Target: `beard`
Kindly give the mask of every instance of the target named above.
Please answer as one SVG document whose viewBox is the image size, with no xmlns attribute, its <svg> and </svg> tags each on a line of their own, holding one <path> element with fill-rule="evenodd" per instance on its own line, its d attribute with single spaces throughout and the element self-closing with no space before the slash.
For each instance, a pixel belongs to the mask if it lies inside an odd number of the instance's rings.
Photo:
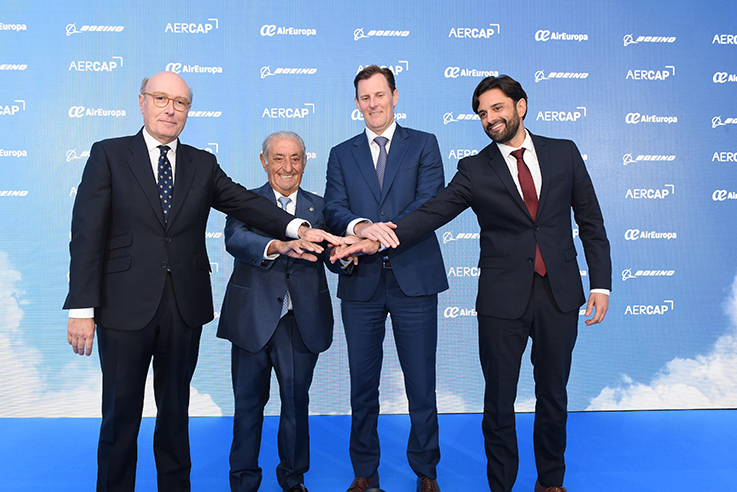
<svg viewBox="0 0 737 492">
<path fill-rule="evenodd" d="M 515 107 L 512 117 L 507 120 L 502 118 L 496 120 L 488 124 L 484 129 L 487 134 L 492 140 L 494 143 L 505 144 L 514 138 L 518 132 L 520 124 L 520 119 L 517 111 Z M 504 126 L 501 130 L 494 132 L 491 129 L 500 122 L 504 122 Z"/>
</svg>

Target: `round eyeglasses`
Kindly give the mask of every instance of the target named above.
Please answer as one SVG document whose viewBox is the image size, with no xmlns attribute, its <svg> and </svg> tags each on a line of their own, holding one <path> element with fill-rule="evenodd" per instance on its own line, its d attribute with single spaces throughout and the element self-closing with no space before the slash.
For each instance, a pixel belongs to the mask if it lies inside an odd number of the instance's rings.
<svg viewBox="0 0 737 492">
<path fill-rule="evenodd" d="M 153 100 L 154 106 L 161 108 L 165 108 L 169 104 L 169 100 L 173 102 L 173 106 L 176 111 L 183 112 L 187 110 L 191 104 L 191 102 L 183 98 L 171 98 L 164 94 L 160 93 L 150 93 L 144 92 L 141 94 L 151 96 Z"/>
</svg>

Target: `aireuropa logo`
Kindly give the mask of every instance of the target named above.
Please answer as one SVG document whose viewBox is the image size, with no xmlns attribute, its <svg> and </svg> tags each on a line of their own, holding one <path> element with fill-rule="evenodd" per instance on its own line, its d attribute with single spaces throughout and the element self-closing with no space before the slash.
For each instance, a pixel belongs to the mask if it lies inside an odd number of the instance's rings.
<svg viewBox="0 0 737 492">
<path fill-rule="evenodd" d="M 556 122 L 576 122 L 583 117 L 587 116 L 587 107 L 576 107 L 576 111 L 539 111 L 535 121 Z"/>
<path fill-rule="evenodd" d="M 220 66 L 206 66 L 185 64 L 178 62 L 174 62 L 166 64 L 166 71 L 170 71 L 178 74 L 183 73 L 219 74 L 223 73 L 223 68 Z"/>
<path fill-rule="evenodd" d="M 729 82 L 737 82 L 737 74 L 731 74 L 727 72 L 716 72 L 713 76 L 713 82 L 716 84 L 723 84 Z"/>
<path fill-rule="evenodd" d="M 300 119 L 301 118 L 305 118 L 311 114 L 315 113 L 315 103 L 304 103 L 304 107 L 286 108 L 281 107 L 277 108 L 265 108 L 262 113 L 262 118 L 266 117 L 275 119 L 290 118 Z"/>
<path fill-rule="evenodd" d="M 636 37 L 632 34 L 628 34 L 624 36 L 623 41 L 624 46 L 626 47 L 633 44 L 648 43 L 652 43 L 671 44 L 676 41 L 676 36 L 638 36 Z"/>
<path fill-rule="evenodd" d="M 111 61 L 71 61 L 68 71 L 87 72 L 110 72 L 123 65 L 123 58 L 120 56 L 113 56 Z"/>
<path fill-rule="evenodd" d="M 76 149 L 71 149 L 66 152 L 66 161 L 69 162 L 74 161 L 72 160 L 83 159 L 89 157 L 90 153 L 89 151 L 83 151 L 78 154 Z"/>
<path fill-rule="evenodd" d="M 448 112 L 443 115 L 443 124 L 446 125 L 454 122 L 480 120 L 479 115 L 472 113 L 471 114 L 465 113 L 461 113 L 456 116 L 452 112 Z"/>
<path fill-rule="evenodd" d="M 209 34 L 214 28 L 215 30 L 219 29 L 219 22 L 217 18 L 208 18 L 206 23 L 189 23 L 185 22 L 179 23 L 167 23 L 165 29 L 165 33 L 180 34 Z"/>
<path fill-rule="evenodd" d="M 491 76 L 495 77 L 499 77 L 499 71 L 493 70 L 473 69 L 463 68 L 455 66 L 450 66 L 445 69 L 444 74 L 445 78 L 449 78 L 453 79 L 463 77 L 483 78 Z"/>
<path fill-rule="evenodd" d="M 627 114 L 625 118 L 625 123 L 632 125 L 643 123 L 660 123 L 671 124 L 679 122 L 676 116 L 672 116 L 642 115 L 641 113 L 632 112 Z"/>
<path fill-rule="evenodd" d="M 260 73 L 262 79 L 266 78 L 270 76 L 283 75 L 313 75 L 317 72 L 317 68 L 281 68 L 283 67 L 276 68 L 272 71 L 270 66 L 265 66 L 261 68 Z"/>
<path fill-rule="evenodd" d="M 313 36 L 317 34 L 316 29 L 310 28 L 279 27 L 275 25 L 266 24 L 261 27 L 260 31 L 261 37 L 271 37 L 279 35 L 294 36 Z"/>
<path fill-rule="evenodd" d="M 358 109 L 352 110 L 351 117 L 351 121 L 364 121 L 363 114 Z M 394 121 L 407 120 L 407 114 L 405 113 L 395 112 L 394 117 Z"/>
<path fill-rule="evenodd" d="M 664 300 L 663 304 L 657 305 L 650 304 L 646 305 L 642 304 L 638 305 L 628 305 L 625 309 L 624 315 L 663 315 L 674 309 L 674 300 Z"/>
<path fill-rule="evenodd" d="M 642 239 L 662 240 L 666 240 L 677 239 L 677 232 L 666 232 L 646 231 L 642 231 L 638 229 L 628 229 L 624 234 L 624 239 L 628 241 L 634 241 Z"/>
<path fill-rule="evenodd" d="M 27 157 L 28 154 L 26 150 L 9 150 L 0 148 L 0 157 L 11 157 L 18 158 Z"/>
<path fill-rule="evenodd" d="M 711 44 L 730 45 L 737 45 L 737 34 L 715 34 Z"/>
<path fill-rule="evenodd" d="M 733 125 L 737 125 L 737 117 L 729 117 L 723 120 L 722 120 L 721 116 L 715 116 L 712 120 L 712 128 L 716 128 L 722 126 Z"/>
<path fill-rule="evenodd" d="M 714 152 L 712 159 L 712 162 L 737 162 L 737 152 Z"/>
<path fill-rule="evenodd" d="M 124 26 L 120 25 L 83 25 L 78 29 L 75 23 L 71 23 L 66 26 L 66 35 L 70 36 L 74 34 L 93 33 L 118 33 L 124 31 Z"/>
<path fill-rule="evenodd" d="M 645 278 L 652 278 L 659 277 L 657 278 L 671 277 L 675 274 L 675 270 L 658 270 L 654 269 L 650 270 L 637 270 L 629 269 L 625 269 L 622 273 L 622 280 L 625 281 L 632 279 Z"/>
<path fill-rule="evenodd" d="M 479 239 L 481 233 L 474 233 L 462 232 L 454 235 L 452 231 L 447 231 L 442 236 L 443 240 L 443 244 L 447 244 L 447 243 L 460 240 L 464 240 Z"/>
<path fill-rule="evenodd" d="M 25 24 L 10 24 L 0 23 L 0 31 L 26 31 L 27 29 L 27 25 Z"/>
<path fill-rule="evenodd" d="M 448 158 L 453 159 L 459 160 L 468 156 L 477 155 L 479 151 L 476 149 L 451 149 Z"/>
<path fill-rule="evenodd" d="M 721 190 L 715 190 L 712 194 L 712 200 L 716 202 L 720 202 L 728 200 L 733 200 L 737 199 L 737 192 L 731 191 L 731 192 L 723 189 Z"/>
<path fill-rule="evenodd" d="M 469 28 L 471 27 L 458 27 L 451 28 L 448 37 L 479 39 L 488 39 L 495 35 L 500 33 L 500 24 L 489 23 L 488 26 Z"/>
<path fill-rule="evenodd" d="M 535 41 L 539 42 L 558 41 L 575 41 L 579 42 L 588 41 L 588 34 L 572 34 L 564 32 L 558 32 L 547 30 L 538 30 L 535 34 Z"/>
<path fill-rule="evenodd" d="M 87 108 L 84 106 L 72 106 L 68 111 L 68 116 L 71 118 L 94 117 L 113 117 L 117 118 L 126 116 L 126 111 L 124 110 L 107 109 L 97 108 Z"/>
<path fill-rule="evenodd" d="M 674 66 L 664 66 L 665 70 L 629 69 L 625 78 L 627 80 L 652 81 L 663 81 L 672 76 L 675 76 L 676 71 Z"/>
<path fill-rule="evenodd" d="M 535 81 L 536 83 L 547 80 L 564 79 L 585 79 L 589 77 L 589 72 L 567 72 L 551 71 L 546 74 L 544 70 L 540 70 L 535 73 Z"/>
<path fill-rule="evenodd" d="M 450 267 L 447 274 L 448 277 L 479 277 L 482 270 L 478 267 Z"/>
<path fill-rule="evenodd" d="M 354 30 L 354 42 L 364 38 L 383 37 L 408 37 L 411 31 L 405 30 L 378 30 L 372 29 L 365 32 L 363 28 L 359 28 Z"/>
<path fill-rule="evenodd" d="M 0 197 L 24 197 L 28 195 L 29 191 L 27 190 L 0 190 Z"/>
<path fill-rule="evenodd" d="M 396 76 L 405 71 L 409 71 L 408 61 L 404 60 L 398 60 L 396 65 L 378 65 L 382 68 L 387 68 Z M 360 65 L 356 71 L 356 75 L 362 70 L 369 65 Z"/>
<path fill-rule="evenodd" d="M 0 64 L 0 71 L 23 71 L 27 69 L 28 65 L 26 64 Z"/>
<path fill-rule="evenodd" d="M 25 100 L 13 100 L 14 104 L 9 104 L 5 105 L 0 102 L 0 116 L 5 116 L 7 115 L 14 116 L 20 111 L 25 111 Z"/>
<path fill-rule="evenodd" d="M 474 308 L 462 308 L 454 306 L 450 306 L 446 307 L 443 313 L 444 318 L 450 319 L 454 319 L 460 317 L 474 317 L 478 315 Z"/>
<path fill-rule="evenodd" d="M 629 164 L 635 163 L 646 162 L 667 162 L 674 161 L 676 157 L 675 155 L 671 155 L 639 154 L 635 157 L 633 154 L 629 153 L 623 156 L 623 163 L 625 166 Z"/>
<path fill-rule="evenodd" d="M 664 199 L 675 194 L 675 187 L 671 184 L 665 184 L 663 189 L 654 189 L 634 188 L 628 189 L 625 195 L 625 199 Z"/>
</svg>

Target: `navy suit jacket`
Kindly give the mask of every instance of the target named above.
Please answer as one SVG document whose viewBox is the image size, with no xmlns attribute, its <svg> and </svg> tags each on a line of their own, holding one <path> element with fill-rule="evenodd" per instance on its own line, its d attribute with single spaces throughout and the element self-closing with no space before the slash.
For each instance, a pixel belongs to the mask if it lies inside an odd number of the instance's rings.
<svg viewBox="0 0 737 492">
<path fill-rule="evenodd" d="M 234 268 L 225 295 L 221 312 L 217 336 L 227 339 L 240 348 L 253 353 L 261 350 L 271 338 L 279 322 L 284 294 L 289 289 L 293 310 L 301 336 L 307 348 L 315 354 L 324 351 L 332 344 L 333 326 L 333 315 L 331 301 L 323 264 L 327 256 L 327 250 L 320 255 L 317 262 L 295 259 L 282 254 L 275 260 L 262 260 L 267 243 L 274 238 L 259 230 L 253 229 L 233 217 L 228 217 L 225 232 L 226 250 L 235 257 Z M 324 198 L 299 188 L 296 206 L 296 215 L 310 222 L 313 227 L 326 229 L 323 214 Z M 269 182 L 254 191 L 276 204 L 275 195 Z M 337 273 L 343 272 L 338 265 L 333 266 L 328 260 L 327 265 Z"/>
<path fill-rule="evenodd" d="M 366 218 L 374 222 L 396 221 L 441 191 L 444 185 L 443 167 L 437 140 L 432 134 L 404 128 L 397 125 L 388 155 L 382 191 L 380 191 L 366 133 L 363 132 L 331 149 L 327 169 L 325 217 L 330 229 L 338 233 L 344 233 L 349 223 L 356 218 Z M 384 251 L 390 260 L 395 277 L 403 293 L 408 296 L 432 295 L 447 289 L 448 284 L 440 248 L 433 229 L 428 229 L 409 249 Z M 366 301 L 375 293 L 382 269 L 381 255 L 361 257 L 357 267 L 350 276 L 340 276 L 337 296 L 344 300 Z"/>
<path fill-rule="evenodd" d="M 572 141 L 547 138 L 531 135 L 543 175 L 536 221 L 532 219 L 512 178 L 504 158 L 494 142 L 477 154 L 460 160 L 456 174 L 444 191 L 399 221 L 396 231 L 402 247 L 451 220 L 469 206 L 476 213 L 481 230 L 479 266 L 481 270 L 476 308 L 478 313 L 508 319 L 519 319 L 527 305 L 533 284 L 534 260 L 537 240 L 544 261 L 555 301 L 562 312 L 569 312 L 581 306 L 585 300 L 572 234 L 571 208 L 577 222 L 589 270 L 590 288 L 611 289 L 611 270 L 610 247 L 593 185 L 577 147 Z"/>
<path fill-rule="evenodd" d="M 135 135 L 100 141 L 93 145 L 78 189 L 73 211 L 71 243 L 70 287 L 63 309 L 95 307 L 95 322 L 104 327 L 123 330 L 138 330 L 146 326 L 153 317 L 159 305 L 167 274 L 170 270 L 179 309 L 186 324 L 194 328 L 213 320 L 213 305 L 210 278 L 210 264 L 205 245 L 205 232 L 210 209 L 214 208 L 267 231 L 274 236 L 285 239 L 286 226 L 294 217 L 252 192 L 233 182 L 222 170 L 212 154 L 178 143 L 171 216 L 165 224 L 149 154 L 141 131 Z"/>
</svg>

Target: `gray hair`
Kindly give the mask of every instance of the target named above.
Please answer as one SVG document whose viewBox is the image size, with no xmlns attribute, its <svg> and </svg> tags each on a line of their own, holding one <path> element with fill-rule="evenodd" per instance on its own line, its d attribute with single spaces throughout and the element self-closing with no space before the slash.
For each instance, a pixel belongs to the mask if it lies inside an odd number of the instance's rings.
<svg viewBox="0 0 737 492">
<path fill-rule="evenodd" d="M 146 87 L 150 79 L 150 77 L 145 77 L 142 81 L 140 92 L 140 94 L 142 94 L 146 91 Z M 193 99 L 193 94 L 191 89 L 188 84 L 184 83 L 187 85 L 188 93 L 188 98 L 190 102 L 191 103 Z"/>
<path fill-rule="evenodd" d="M 305 144 L 303 140 L 297 133 L 290 131 L 277 131 L 267 136 L 263 142 L 262 147 L 262 152 L 265 158 L 269 159 L 268 158 L 271 143 L 275 139 L 291 139 L 299 143 L 301 147 L 303 158 L 306 154 L 306 149 Z"/>
</svg>

